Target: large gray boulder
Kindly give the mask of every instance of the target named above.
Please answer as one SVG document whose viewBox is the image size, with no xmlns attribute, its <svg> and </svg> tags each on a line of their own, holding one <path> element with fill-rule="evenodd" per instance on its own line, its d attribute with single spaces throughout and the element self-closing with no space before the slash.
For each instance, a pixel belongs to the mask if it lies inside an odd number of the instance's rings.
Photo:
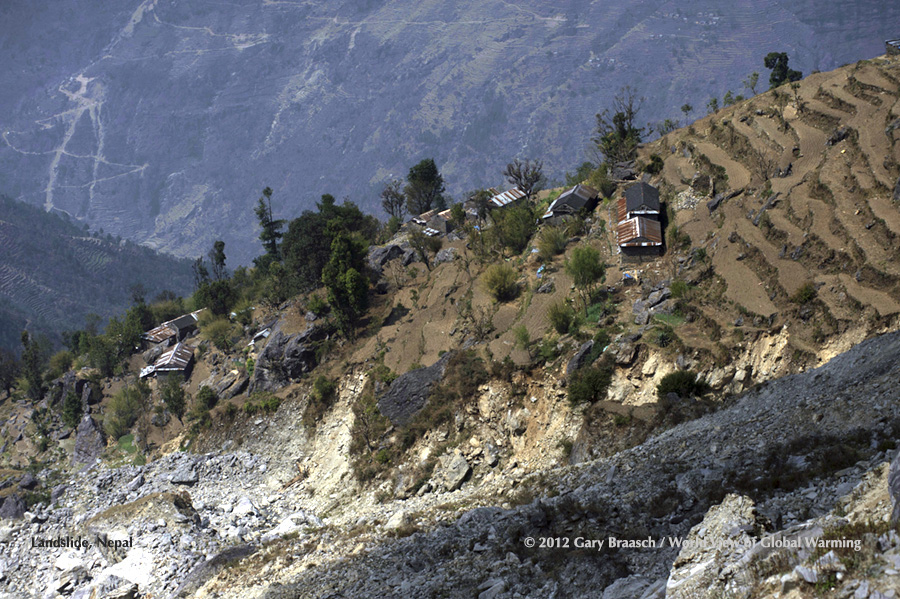
<svg viewBox="0 0 900 599">
<path fill-rule="evenodd" d="M 382 272 L 384 266 L 390 261 L 404 255 L 404 251 L 400 246 L 393 244 L 383 246 L 370 248 L 367 258 L 368 264 L 371 270 L 379 274 Z"/>
<path fill-rule="evenodd" d="M 85 414 L 78 426 L 76 432 L 75 444 L 73 454 L 73 465 L 82 464 L 92 464 L 102 453 L 105 447 L 105 442 L 104 435 L 94 419 L 90 415 Z"/>
<path fill-rule="evenodd" d="M 576 353 L 570 360 L 567 365 L 566 372 L 567 376 L 569 376 L 574 372 L 585 365 L 594 344 L 594 340 L 589 340 L 582 345 Z"/>
<path fill-rule="evenodd" d="M 432 479 L 434 488 L 439 491 L 451 492 L 459 489 L 462 485 L 471 476 L 472 469 L 464 456 L 459 453 L 455 453 L 442 456 L 439 460 L 439 464 L 436 472 Z"/>
<path fill-rule="evenodd" d="M 316 365 L 316 349 L 317 343 L 327 338 L 333 331 L 329 325 L 322 323 L 311 323 L 303 333 L 292 335 L 286 335 L 279 330 L 269 337 L 268 343 L 260 354 L 255 366 L 252 380 L 249 385 L 249 391 L 273 391 L 286 385 L 311 371 Z"/>
<path fill-rule="evenodd" d="M 24 503 L 18 494 L 13 493 L 13 494 L 7 496 L 0 504 L 0 519 L 6 519 L 10 520 L 21 519 L 24 515 L 26 507 Z"/>
<path fill-rule="evenodd" d="M 448 352 L 433 365 L 411 371 L 397 377 L 386 392 L 378 399 L 379 411 L 395 425 L 402 425 L 406 423 L 420 410 L 425 406 L 432 385 L 443 377 L 447 364 L 453 352 Z"/>
<path fill-rule="evenodd" d="M 200 562 L 189 571 L 179 586 L 169 595 L 170 599 L 189 597 L 211 578 L 218 574 L 222 569 L 229 565 L 252 555 L 258 550 L 258 546 L 247 544 L 241 544 L 225 549 L 207 560 Z"/>
</svg>

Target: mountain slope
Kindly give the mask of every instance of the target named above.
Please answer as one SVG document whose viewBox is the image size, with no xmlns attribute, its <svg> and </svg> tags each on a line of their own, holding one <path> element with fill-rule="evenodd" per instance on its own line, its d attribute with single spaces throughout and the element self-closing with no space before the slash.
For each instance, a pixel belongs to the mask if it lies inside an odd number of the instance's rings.
<svg viewBox="0 0 900 599">
<path fill-rule="evenodd" d="M 131 303 L 130 288 L 137 283 L 143 285 L 150 297 L 165 289 L 181 294 L 189 293 L 193 282 L 189 262 L 160 254 L 130 242 L 117 241 L 110 237 L 92 236 L 84 230 L 59 216 L 8 198 L 0 197 L 0 347 L 19 348 L 21 330 L 45 333 L 58 340 L 60 332 L 83 327 L 86 314 L 95 313 L 104 318 L 122 313 Z"/>
<path fill-rule="evenodd" d="M 698 107 L 729 89 L 741 93 L 740 79 L 762 68 L 762 57 L 771 50 L 786 51 L 804 72 L 879 53 L 900 17 L 900 7 L 875 0 L 856 2 L 852 11 L 821 0 L 718 3 L 704 1 L 600 3 L 575 0 L 552 6 L 531 0 L 452 3 L 395 1 L 313 3 L 287 0 L 209 4 L 131 0 L 127 5 L 77 1 L 62 10 L 45 11 L 23 2 L 4 3 L 0 28 L 12 62 L 0 79 L 0 185 L 17 198 L 77 217 L 112 232 L 185 257 L 202 254 L 216 234 L 227 241 L 238 263 L 257 255 L 251 205 L 264 185 L 275 188 L 279 216 L 295 216 L 323 193 L 346 196 L 375 211 L 380 184 L 426 156 L 435 156 L 453 193 L 497 182 L 502 168 L 514 156 L 542 158 L 549 176 L 556 177 L 580 163 L 598 113 L 626 83 L 648 98 L 642 117 L 653 121 L 675 116 L 686 101 Z M 50 39 L 46 31 L 66 31 Z"/>
</svg>

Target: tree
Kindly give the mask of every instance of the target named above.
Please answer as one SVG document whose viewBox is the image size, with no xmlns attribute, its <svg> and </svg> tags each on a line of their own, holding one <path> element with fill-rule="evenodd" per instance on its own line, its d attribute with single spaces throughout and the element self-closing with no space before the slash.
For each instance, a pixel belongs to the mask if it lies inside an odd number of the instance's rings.
<svg viewBox="0 0 900 599">
<path fill-rule="evenodd" d="M 443 242 L 439 236 L 431 237 L 427 235 L 418 227 L 412 227 L 409 234 L 409 242 L 429 271 L 431 270 L 430 256 L 434 255 L 441 249 Z"/>
<path fill-rule="evenodd" d="M 509 183 L 514 185 L 519 189 L 525 193 L 527 199 L 531 198 L 532 194 L 537 191 L 537 187 L 543 178 L 542 169 L 543 163 L 539 160 L 533 160 L 528 159 L 523 161 L 517 158 L 513 162 L 508 164 L 502 174 L 506 177 Z"/>
<path fill-rule="evenodd" d="M 687 104 L 682 105 L 681 110 L 684 115 L 684 116 L 687 121 L 688 116 L 693 110 L 693 106 L 690 104 L 685 103 Z"/>
<path fill-rule="evenodd" d="M 566 263 L 565 268 L 566 272 L 572 279 L 573 283 L 582 296 L 585 311 L 586 313 L 594 287 L 604 277 L 606 265 L 601 261 L 599 251 L 588 245 L 582 245 L 573 249 L 571 257 Z"/>
<path fill-rule="evenodd" d="M 145 303 L 146 291 L 145 287 L 140 283 L 136 283 L 130 287 L 130 291 L 133 304 L 141 304 Z"/>
<path fill-rule="evenodd" d="M 742 82 L 745 88 L 747 89 L 755 96 L 757 93 L 756 89 L 758 84 L 759 78 L 759 73 L 754 71 Z"/>
<path fill-rule="evenodd" d="M 4 389 L 8 396 L 11 391 L 13 385 L 19 375 L 20 369 L 20 365 L 18 360 L 13 352 L 0 348 L 0 388 Z"/>
<path fill-rule="evenodd" d="M 63 403 L 61 417 L 64 423 L 73 429 L 77 427 L 80 422 L 83 413 L 82 402 L 76 393 L 70 390 L 66 395 Z"/>
<path fill-rule="evenodd" d="M 266 187 L 263 191 L 261 196 L 255 209 L 255 213 L 262 229 L 259 238 L 262 244 L 266 254 L 260 259 L 268 263 L 281 260 L 278 243 L 283 236 L 281 231 L 284 221 L 280 219 L 274 219 L 271 201 L 271 197 L 273 193 L 272 188 Z"/>
<path fill-rule="evenodd" d="M 508 206 L 494 210 L 490 215 L 495 224 L 489 231 L 499 245 L 503 248 L 509 249 L 517 254 L 522 252 L 527 246 L 536 229 L 536 221 L 533 209 L 530 205 L 521 203 L 520 204 Z"/>
<path fill-rule="evenodd" d="M 327 298 L 334 314 L 339 330 L 347 337 L 351 336 L 356 322 L 368 306 L 368 281 L 364 275 L 366 250 L 366 243 L 357 236 L 340 233 L 334 239 L 331 245 L 331 255 L 322 272 L 322 281 L 327 290 Z"/>
<path fill-rule="evenodd" d="M 195 289 L 199 289 L 201 286 L 209 281 L 209 272 L 202 257 L 198 257 L 192 264 L 192 269 L 194 280 Z"/>
<path fill-rule="evenodd" d="M 186 405 L 185 392 L 180 383 L 178 376 L 170 375 L 165 377 L 164 383 L 160 386 L 161 392 L 161 396 L 168 410 L 181 421 L 185 411 Z"/>
<path fill-rule="evenodd" d="M 719 110 L 719 103 L 717 98 L 713 97 L 708 101 L 706 106 L 707 108 L 708 114 L 713 114 Z"/>
<path fill-rule="evenodd" d="M 43 370 L 44 364 L 47 358 L 46 344 L 33 338 L 27 331 L 23 331 L 21 337 L 22 348 L 21 361 L 21 372 L 27 384 L 29 396 L 33 399 L 39 399 L 43 392 Z"/>
<path fill-rule="evenodd" d="M 803 100 L 800 94 L 800 89 L 801 85 L 797 82 L 792 82 L 790 85 L 792 92 L 794 100 L 794 104 L 798 114 L 802 114 L 806 111 L 807 102 Z"/>
<path fill-rule="evenodd" d="M 446 201 L 443 195 L 445 189 L 443 178 L 439 172 L 433 159 L 428 158 L 421 161 L 411 168 L 407 176 L 407 184 L 404 190 L 407 201 L 408 213 L 418 215 L 428 211 L 433 208 L 444 209 L 446 205 Z"/>
<path fill-rule="evenodd" d="M 674 121 L 667 118 L 663 122 L 656 125 L 656 131 L 660 137 L 664 136 L 674 131 L 678 128 L 678 124 Z"/>
<path fill-rule="evenodd" d="M 490 202 L 492 196 L 488 190 L 480 189 L 471 194 L 469 200 L 473 203 L 478 221 L 483 224 L 486 220 L 490 212 L 491 203 Z"/>
<path fill-rule="evenodd" d="M 382 206 L 386 213 L 391 217 L 395 217 L 402 221 L 405 212 L 406 204 L 406 198 L 402 191 L 403 182 L 397 178 L 385 184 L 381 194 Z"/>
<path fill-rule="evenodd" d="M 214 242 L 213 246 L 208 255 L 211 265 L 213 278 L 217 281 L 227 278 L 226 262 L 226 258 L 224 250 L 225 242 L 220 240 Z"/>
<path fill-rule="evenodd" d="M 637 115 L 645 99 L 637 98 L 635 90 L 629 86 L 625 86 L 614 99 L 612 112 L 608 109 L 596 115 L 597 123 L 595 134 L 592 140 L 596 145 L 598 151 L 609 165 L 634 159 L 643 134 L 643 128 L 637 127 L 636 122 Z"/>
<path fill-rule="evenodd" d="M 765 67 L 772 70 L 770 77 L 770 89 L 776 88 L 787 82 L 799 81 L 802 77 L 802 72 L 790 69 L 788 65 L 789 59 L 786 53 L 771 52 L 765 56 L 764 61 Z"/>
<path fill-rule="evenodd" d="M 212 313 L 216 315 L 224 315 L 229 313 L 238 299 L 237 294 L 230 281 L 226 280 L 218 280 L 203 284 L 197 291 L 194 296 L 197 305 L 209 308 Z"/>
</svg>

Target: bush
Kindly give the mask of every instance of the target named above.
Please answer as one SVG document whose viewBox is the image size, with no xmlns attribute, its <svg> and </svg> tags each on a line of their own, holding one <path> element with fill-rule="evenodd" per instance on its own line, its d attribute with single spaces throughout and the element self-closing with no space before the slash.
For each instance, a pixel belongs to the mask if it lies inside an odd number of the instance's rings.
<svg viewBox="0 0 900 599">
<path fill-rule="evenodd" d="M 548 318 L 555 331 L 561 335 L 567 334 L 570 330 L 574 321 L 575 315 L 574 309 L 562 300 L 550 305 L 548 309 Z"/>
<path fill-rule="evenodd" d="M 540 259 L 545 262 L 552 260 L 554 256 L 558 255 L 564 252 L 568 239 L 564 231 L 557 227 L 544 227 L 538 237 L 537 244 Z"/>
<path fill-rule="evenodd" d="M 663 170 L 664 164 L 662 158 L 656 154 L 652 154 L 650 157 L 650 163 L 644 167 L 644 171 L 652 175 L 658 174 Z"/>
<path fill-rule="evenodd" d="M 50 380 L 58 378 L 70 369 L 74 360 L 72 353 L 66 350 L 62 350 L 53 355 L 50 359 L 47 377 Z"/>
<path fill-rule="evenodd" d="M 671 284 L 670 288 L 671 292 L 673 298 L 680 299 L 685 298 L 687 294 L 689 289 L 689 285 L 683 280 L 679 279 L 675 279 Z"/>
<path fill-rule="evenodd" d="M 609 360 L 604 359 L 592 366 L 584 367 L 574 372 L 568 385 L 568 400 L 573 405 L 593 402 L 605 398 L 609 386 L 612 380 L 613 366 Z"/>
<path fill-rule="evenodd" d="M 181 420 L 185 412 L 186 404 L 185 392 L 181 385 L 180 375 L 168 375 L 160 383 L 160 392 L 163 400 L 169 411 Z"/>
<path fill-rule="evenodd" d="M 309 299 L 307 303 L 307 309 L 318 317 L 324 316 L 330 311 L 330 307 L 327 301 L 320 295 L 314 294 Z"/>
<path fill-rule="evenodd" d="M 700 396 L 708 391 L 708 385 L 703 381 L 698 379 L 697 375 L 693 372 L 688 370 L 683 371 L 679 370 L 665 375 L 657 386 L 657 396 L 662 401 L 666 400 L 669 393 L 676 393 L 679 397 L 686 398 Z"/>
<path fill-rule="evenodd" d="M 336 396 L 337 386 L 335 382 L 330 380 L 321 374 L 314 382 L 309 398 L 308 405 L 302 419 L 303 423 L 308 427 L 314 427 L 316 423 L 332 405 Z"/>
<path fill-rule="evenodd" d="M 492 265 L 486 269 L 482 276 L 482 280 L 488 293 L 497 301 L 503 302 L 514 299 L 518 295 L 517 273 L 512 267 L 504 263 Z"/>
<path fill-rule="evenodd" d="M 790 297 L 790 301 L 797 304 L 803 305 L 808 303 L 815 299 L 817 292 L 815 285 L 811 282 L 807 282 L 802 286 Z"/>
<path fill-rule="evenodd" d="M 135 385 L 126 387 L 114 394 L 106 408 L 103 423 L 104 432 L 111 438 L 118 439 L 128 433 L 144 409 L 144 404 L 151 393 L 146 383 L 140 382 Z"/>
<path fill-rule="evenodd" d="M 212 321 L 203 327 L 203 332 L 212 343 L 222 351 L 227 351 L 231 349 L 238 337 L 238 333 L 236 327 L 226 319 L 221 318 Z"/>
<path fill-rule="evenodd" d="M 200 387 L 195 398 L 196 402 L 207 409 L 212 409 L 216 404 L 218 399 L 214 390 L 205 385 Z"/>
<path fill-rule="evenodd" d="M 73 429 L 77 427 L 80 422 L 82 415 L 82 404 L 81 400 L 75 392 L 69 391 L 66 396 L 63 403 L 61 417 L 64 423 Z"/>
</svg>

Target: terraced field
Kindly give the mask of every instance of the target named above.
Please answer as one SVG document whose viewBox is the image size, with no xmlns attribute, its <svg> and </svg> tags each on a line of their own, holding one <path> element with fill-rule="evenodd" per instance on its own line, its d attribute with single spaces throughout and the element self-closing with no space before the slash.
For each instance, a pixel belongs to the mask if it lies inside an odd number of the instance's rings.
<svg viewBox="0 0 900 599">
<path fill-rule="evenodd" d="M 22 329 L 44 333 L 58 340 L 61 332 L 83 326 L 86 314 L 95 313 L 105 318 L 121 312 L 131 303 L 131 286 L 141 283 L 151 298 L 161 290 L 168 289 L 180 294 L 189 293 L 191 286 L 190 266 L 188 262 L 159 254 L 129 242 L 120 242 L 108 236 L 89 236 L 85 231 L 60 217 L 10 199 L 0 197 L 0 347 L 17 348 Z"/>
<path fill-rule="evenodd" d="M 676 194 L 697 186 L 695 174 L 705 183 L 710 175 L 716 176 L 716 192 L 741 192 L 710 211 L 699 188 L 691 192 L 701 200 L 694 206 L 674 210 L 674 222 L 681 232 L 689 234 L 693 248 L 704 248 L 710 268 L 705 279 L 695 281 L 694 302 L 703 315 L 719 324 L 723 333 L 742 338 L 745 333 L 789 327 L 793 350 L 814 353 L 834 335 L 854 331 L 866 333 L 897 325 L 900 312 L 900 98 L 900 59 L 882 57 L 805 78 L 795 90 L 786 86 L 715 113 L 642 149 L 642 159 L 658 153 L 666 162 L 659 182 L 673 208 Z M 816 290 L 812 300 L 797 293 L 811 285 Z"/>
</svg>

